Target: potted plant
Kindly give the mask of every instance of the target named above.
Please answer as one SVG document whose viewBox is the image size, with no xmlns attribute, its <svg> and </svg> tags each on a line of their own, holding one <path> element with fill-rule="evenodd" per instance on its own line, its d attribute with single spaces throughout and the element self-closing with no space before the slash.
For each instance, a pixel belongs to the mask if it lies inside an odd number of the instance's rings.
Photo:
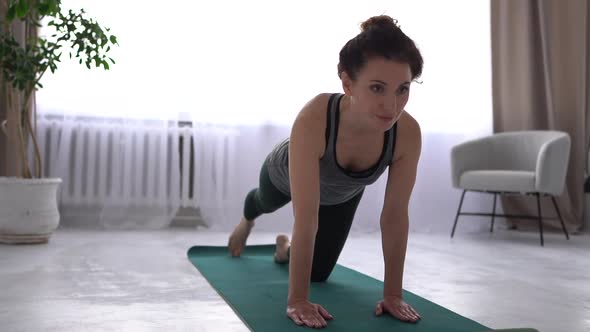
<svg viewBox="0 0 590 332">
<path fill-rule="evenodd" d="M 108 35 L 109 29 L 104 29 L 94 20 L 86 17 L 85 10 L 62 12 L 61 0 L 0 0 L 0 97 L 0 113 L 5 115 L 4 119 L 0 118 L 0 130 L 6 137 L 6 149 L 0 152 L 13 171 L 11 176 L 0 177 L 0 243 L 45 243 L 59 224 L 59 214 L 56 195 L 61 179 L 57 178 L 44 178 L 42 172 L 43 168 L 34 124 L 36 118 L 35 91 L 43 87 L 40 80 L 49 70 L 52 74 L 57 70 L 63 53 L 89 68 L 101 67 L 108 71 L 110 62 L 115 63 L 107 54 L 112 46 L 118 44 L 115 35 Z M 38 32 L 43 22 L 50 31 L 50 36 L 39 36 Z M 29 159 L 28 154 L 32 150 L 33 157 Z"/>
</svg>

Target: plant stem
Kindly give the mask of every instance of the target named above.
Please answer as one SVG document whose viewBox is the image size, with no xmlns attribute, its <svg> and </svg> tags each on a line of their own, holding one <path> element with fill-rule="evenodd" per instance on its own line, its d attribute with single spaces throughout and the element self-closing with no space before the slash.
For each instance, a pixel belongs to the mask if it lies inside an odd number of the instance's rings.
<svg viewBox="0 0 590 332">
<path fill-rule="evenodd" d="M 36 137 L 36 133 L 33 128 L 31 123 L 31 119 L 28 115 L 26 121 L 28 122 L 26 122 L 28 129 L 31 134 L 34 150 L 34 156 L 36 175 L 37 178 L 41 178 L 41 159 L 40 155 L 39 146 Z"/>
<path fill-rule="evenodd" d="M 36 134 L 34 135 L 33 136 L 33 140 L 35 151 L 35 155 L 37 171 L 37 178 L 41 178 L 42 176 L 42 162 L 43 162 L 40 155 L 39 146 L 37 140 L 37 134 L 38 130 L 37 121 L 37 111 L 36 98 L 36 94 L 32 94 L 32 103 L 33 111 L 32 116 L 34 120 L 34 127 L 32 128 L 32 132 Z"/>
<path fill-rule="evenodd" d="M 25 124 L 32 139 L 34 150 L 34 160 L 36 175 L 37 179 L 41 177 L 41 161 L 39 148 L 36 136 L 36 132 L 33 127 L 31 121 L 31 114 L 28 113 L 30 108 L 34 109 L 35 105 L 31 103 L 33 92 L 35 88 L 35 83 L 31 83 L 28 87 L 25 97 L 23 110 L 23 114 L 27 114 Z"/>
<path fill-rule="evenodd" d="M 18 113 L 17 117 L 18 139 L 19 141 L 17 147 L 20 153 L 21 159 L 23 163 L 23 178 L 32 178 L 29 165 L 28 159 L 26 155 L 26 151 L 25 138 L 23 133 L 23 129 L 21 125 L 22 123 L 22 116 L 27 116 L 26 107 L 26 101 L 25 103 L 25 107 Z"/>
</svg>

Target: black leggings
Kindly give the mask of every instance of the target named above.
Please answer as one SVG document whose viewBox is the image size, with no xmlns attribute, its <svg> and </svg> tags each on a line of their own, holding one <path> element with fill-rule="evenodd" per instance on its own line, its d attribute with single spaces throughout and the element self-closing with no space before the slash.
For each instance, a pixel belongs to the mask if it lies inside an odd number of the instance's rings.
<svg viewBox="0 0 590 332">
<path fill-rule="evenodd" d="M 347 238 L 355 213 L 364 191 L 364 190 L 351 199 L 343 203 L 335 205 L 320 205 L 318 216 L 318 229 L 316 235 L 312 267 L 311 276 L 311 282 L 323 282 L 328 278 L 336 264 L 338 258 Z M 269 177 L 266 161 L 261 168 L 259 183 L 259 187 L 252 190 L 246 195 L 244 210 L 244 217 L 248 220 L 252 220 L 263 214 L 272 213 L 285 205 L 291 201 L 291 197 L 280 192 L 272 183 Z"/>
</svg>

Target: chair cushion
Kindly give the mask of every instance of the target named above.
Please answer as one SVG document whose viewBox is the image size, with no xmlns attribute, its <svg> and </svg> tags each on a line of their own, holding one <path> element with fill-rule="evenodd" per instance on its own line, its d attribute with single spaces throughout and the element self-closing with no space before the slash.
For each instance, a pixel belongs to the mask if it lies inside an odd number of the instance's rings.
<svg viewBox="0 0 590 332">
<path fill-rule="evenodd" d="M 495 170 L 472 170 L 463 172 L 460 177 L 459 184 L 460 188 L 471 190 L 494 191 L 517 192 L 525 193 L 526 192 L 535 192 L 535 173 L 527 171 Z"/>
</svg>

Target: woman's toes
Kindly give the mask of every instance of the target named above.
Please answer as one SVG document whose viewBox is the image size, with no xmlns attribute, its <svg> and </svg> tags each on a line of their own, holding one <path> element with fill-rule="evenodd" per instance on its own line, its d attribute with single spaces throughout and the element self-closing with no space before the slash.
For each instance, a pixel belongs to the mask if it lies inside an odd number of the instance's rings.
<svg viewBox="0 0 590 332">
<path fill-rule="evenodd" d="M 276 237 L 276 250 L 274 256 L 274 258 L 275 262 L 280 263 L 284 263 L 288 262 L 289 259 L 288 254 L 289 244 L 289 240 L 287 236 L 282 234 Z"/>
<path fill-rule="evenodd" d="M 289 241 L 289 240 L 288 236 L 283 234 L 278 234 L 276 238 L 276 245 L 278 246 L 282 246 L 286 245 Z"/>
</svg>

